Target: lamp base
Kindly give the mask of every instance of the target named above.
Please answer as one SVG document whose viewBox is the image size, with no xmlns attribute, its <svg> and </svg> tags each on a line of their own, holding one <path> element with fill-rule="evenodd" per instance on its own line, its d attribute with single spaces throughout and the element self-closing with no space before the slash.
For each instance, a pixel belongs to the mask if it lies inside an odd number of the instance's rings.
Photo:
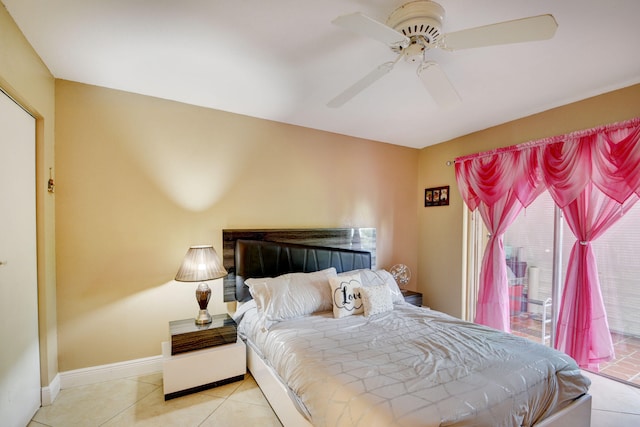
<svg viewBox="0 0 640 427">
<path fill-rule="evenodd" d="M 208 324 L 212 322 L 212 318 L 208 312 L 207 308 L 211 295 L 211 291 L 206 283 L 200 283 L 195 293 L 196 297 L 200 310 L 198 315 L 195 320 L 196 325 L 204 325 Z"/>
<path fill-rule="evenodd" d="M 203 309 L 205 310 L 200 310 L 198 315 L 195 319 L 195 323 L 198 325 L 204 325 L 208 324 L 212 322 L 212 318 L 207 309 Z"/>
</svg>

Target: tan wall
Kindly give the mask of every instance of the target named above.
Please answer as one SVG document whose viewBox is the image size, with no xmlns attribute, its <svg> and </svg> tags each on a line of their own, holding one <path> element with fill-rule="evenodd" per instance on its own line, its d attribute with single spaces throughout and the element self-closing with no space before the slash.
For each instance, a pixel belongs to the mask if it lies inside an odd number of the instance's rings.
<svg viewBox="0 0 640 427">
<path fill-rule="evenodd" d="M 425 187 L 451 185 L 450 207 L 432 207 L 419 209 L 419 290 L 424 293 L 423 302 L 435 309 L 457 316 L 463 316 L 464 239 L 463 219 L 466 208 L 459 194 L 453 166 L 447 166 L 446 162 L 460 156 L 570 132 L 626 120 L 640 115 L 640 84 L 626 88 L 494 127 L 420 150 L 418 191 L 421 195 Z"/>
<path fill-rule="evenodd" d="M 168 321 L 195 316 L 197 307 L 194 295 L 196 284 L 177 283 L 172 280 L 189 245 L 211 243 L 220 251 L 223 228 L 343 227 L 348 226 L 377 227 L 378 267 L 388 267 L 402 261 L 417 271 L 417 227 L 415 189 L 418 167 L 418 150 L 347 137 L 143 96 L 60 80 L 56 82 L 58 307 L 59 363 L 63 371 L 160 354 L 160 342 L 168 338 Z M 221 301 L 221 280 L 215 281 L 210 312 L 224 312 L 227 308 Z"/>
<path fill-rule="evenodd" d="M 41 379 L 42 385 L 48 386 L 58 372 L 57 357 L 55 255 L 55 195 L 46 192 L 49 168 L 54 168 L 54 83 L 53 77 L 24 37 L 3 5 L 0 2 L 0 86 L 27 109 L 36 119 L 36 184 L 38 281 L 40 342 L 41 362 Z"/>
</svg>

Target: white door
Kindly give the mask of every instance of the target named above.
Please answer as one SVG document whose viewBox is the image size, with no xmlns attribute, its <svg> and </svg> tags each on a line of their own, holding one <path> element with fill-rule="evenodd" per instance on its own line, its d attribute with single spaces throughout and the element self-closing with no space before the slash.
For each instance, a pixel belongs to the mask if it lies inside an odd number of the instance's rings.
<svg viewBox="0 0 640 427">
<path fill-rule="evenodd" d="M 25 427 L 40 406 L 40 373 L 38 327 L 36 247 L 35 119 L 0 91 L 0 385 L 0 425 L 10 427 L 16 426 Z"/>
</svg>

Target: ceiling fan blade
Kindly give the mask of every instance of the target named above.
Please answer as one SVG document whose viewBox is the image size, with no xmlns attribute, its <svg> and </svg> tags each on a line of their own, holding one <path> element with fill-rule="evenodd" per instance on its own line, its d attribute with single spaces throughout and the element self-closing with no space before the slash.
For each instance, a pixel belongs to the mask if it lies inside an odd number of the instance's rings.
<svg viewBox="0 0 640 427">
<path fill-rule="evenodd" d="M 340 107 L 385 75 L 389 73 L 393 68 L 397 60 L 395 61 L 387 62 L 382 64 L 334 98 L 326 105 L 331 108 L 336 108 Z"/>
<path fill-rule="evenodd" d="M 554 17 L 549 14 L 536 16 L 509 21 L 457 31 L 443 35 L 440 44 L 443 49 L 454 50 L 480 47 L 504 44 L 516 43 L 549 39 L 553 37 L 558 26 Z"/>
<path fill-rule="evenodd" d="M 333 20 L 332 23 L 350 31 L 368 37 L 386 44 L 393 47 L 398 46 L 407 47 L 410 42 L 409 38 L 384 24 L 377 21 L 359 12 L 341 16 Z"/>
<path fill-rule="evenodd" d="M 437 63 L 432 61 L 428 61 L 421 64 L 417 71 L 417 74 L 432 97 L 441 108 L 451 108 L 461 103 L 461 100 L 457 92 L 446 75 Z"/>
</svg>

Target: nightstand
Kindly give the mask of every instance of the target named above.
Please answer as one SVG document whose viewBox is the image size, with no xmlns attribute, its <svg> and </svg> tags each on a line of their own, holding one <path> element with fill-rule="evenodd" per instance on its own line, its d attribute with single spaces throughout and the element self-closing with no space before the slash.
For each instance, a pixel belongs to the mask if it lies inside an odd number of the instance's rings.
<svg viewBox="0 0 640 427">
<path fill-rule="evenodd" d="M 402 290 L 401 292 L 406 302 L 407 302 L 416 306 L 421 307 L 422 305 L 422 293 L 417 292 L 408 290 Z"/>
<path fill-rule="evenodd" d="M 193 319 L 188 319 L 170 322 L 171 341 L 162 343 L 163 385 L 165 401 L 181 396 L 244 379 L 246 371 L 246 348 L 243 341 L 237 339 L 237 335 L 235 322 L 227 315 L 214 315 L 211 325 L 196 325 Z"/>
</svg>

